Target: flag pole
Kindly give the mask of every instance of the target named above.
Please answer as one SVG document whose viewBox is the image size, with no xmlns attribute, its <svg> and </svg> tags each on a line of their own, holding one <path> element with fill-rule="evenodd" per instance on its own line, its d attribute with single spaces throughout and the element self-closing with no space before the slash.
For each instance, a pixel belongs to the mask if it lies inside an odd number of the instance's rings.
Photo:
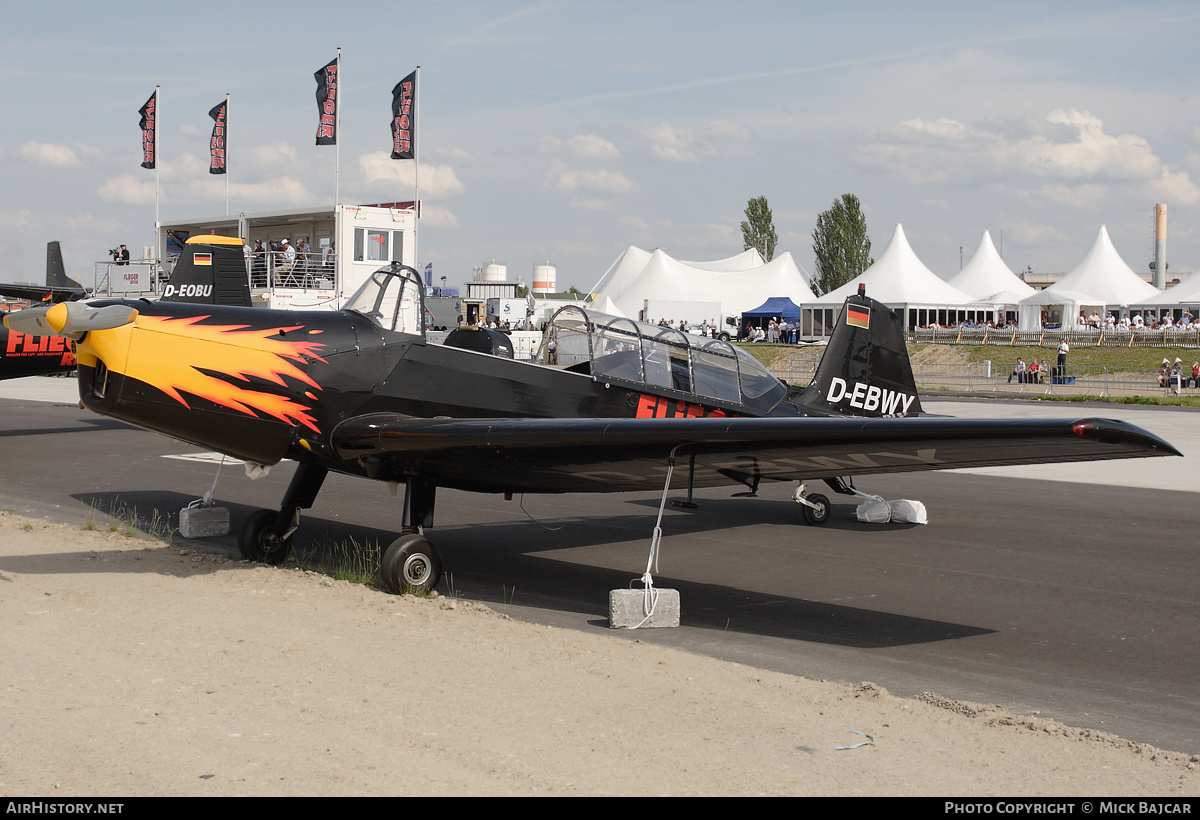
<svg viewBox="0 0 1200 820">
<path fill-rule="evenodd" d="M 341 96 L 344 90 L 344 85 L 342 81 L 341 56 L 341 50 L 338 46 L 336 60 L 337 67 L 335 74 L 336 80 L 335 131 L 337 135 L 335 142 L 335 213 L 340 203 L 340 157 L 341 117 L 342 101 Z"/>
<path fill-rule="evenodd" d="M 161 100 L 160 86 L 156 84 L 155 99 L 154 142 L 155 194 L 154 247 L 160 268 L 164 251 L 160 246 L 160 222 L 159 199 L 160 187 L 159 183 L 160 147 L 159 139 L 160 123 L 159 117 Z"/>
<path fill-rule="evenodd" d="M 336 79 L 335 116 L 335 200 L 335 222 L 334 237 L 331 241 L 334 245 L 334 257 L 335 304 L 340 310 L 343 291 L 343 280 L 341 273 L 344 269 L 340 262 L 340 255 L 344 250 L 336 247 L 336 243 L 341 241 L 342 215 L 340 204 L 340 158 L 342 94 L 344 89 L 341 73 L 341 50 L 338 46 L 336 58 L 337 68 L 335 74 Z"/>
<path fill-rule="evenodd" d="M 420 143 L 418 131 L 420 120 L 419 114 L 420 90 L 420 66 L 418 65 L 415 72 L 415 91 L 413 105 L 414 114 L 413 147 L 414 166 L 414 267 L 420 271 L 419 252 L 419 235 L 417 227 L 419 222 L 420 214 L 419 183 L 419 151 Z"/>
<path fill-rule="evenodd" d="M 225 215 L 228 216 L 229 212 L 229 174 L 228 161 L 229 157 L 228 142 L 228 130 L 230 94 L 227 92 L 225 108 L 224 147 L 224 164 L 225 172 L 224 174 L 226 183 L 225 188 Z"/>
</svg>

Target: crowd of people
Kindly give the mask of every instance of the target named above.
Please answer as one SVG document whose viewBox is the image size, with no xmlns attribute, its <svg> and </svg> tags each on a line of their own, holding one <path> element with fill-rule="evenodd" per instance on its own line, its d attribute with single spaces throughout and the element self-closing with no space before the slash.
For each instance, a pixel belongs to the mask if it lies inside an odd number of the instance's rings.
<svg viewBox="0 0 1200 820">
<path fill-rule="evenodd" d="M 249 262 L 252 280 L 256 287 L 266 286 L 268 265 L 272 266 L 275 282 L 281 285 L 310 286 L 309 277 L 332 277 L 336 253 L 334 243 L 330 242 L 323 251 L 313 251 L 306 239 L 300 239 L 294 247 L 288 238 L 283 238 L 272 249 L 265 248 L 261 239 L 254 240 L 253 248 L 245 244 L 244 251 Z"/>
<path fill-rule="evenodd" d="M 1177 321 L 1171 312 L 1165 312 L 1160 316 L 1149 313 L 1145 317 L 1141 312 L 1123 313 L 1119 318 L 1111 311 L 1102 319 L 1095 310 L 1090 316 L 1080 312 L 1079 325 L 1093 329 L 1103 329 L 1125 332 L 1133 330 L 1166 330 L 1170 329 L 1191 330 L 1197 328 L 1197 322 L 1190 309 L 1185 308 Z"/>
<path fill-rule="evenodd" d="M 1158 372 L 1158 382 L 1160 387 L 1171 390 L 1176 395 L 1183 389 L 1189 387 L 1200 388 L 1200 361 L 1193 362 L 1190 373 L 1190 377 L 1181 359 L 1177 356 L 1172 364 L 1167 358 L 1163 359 Z"/>
</svg>

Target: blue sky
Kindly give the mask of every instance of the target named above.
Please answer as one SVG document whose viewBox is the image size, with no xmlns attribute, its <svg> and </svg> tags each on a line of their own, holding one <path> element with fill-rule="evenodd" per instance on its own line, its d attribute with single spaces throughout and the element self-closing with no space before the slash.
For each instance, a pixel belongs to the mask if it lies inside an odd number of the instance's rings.
<svg viewBox="0 0 1200 820">
<path fill-rule="evenodd" d="M 938 275 L 952 276 L 988 228 L 1012 270 L 1063 271 L 1075 266 L 1105 223 L 1118 250 L 1134 270 L 1145 270 L 1153 250 L 1153 204 L 1169 204 L 1168 254 L 1174 271 L 1200 267 L 1200 106 L 1197 101 L 1200 13 L 1191 2 L 1010 3 L 600 2 L 229 3 L 45 3 L 8 10 L 2 40 L 7 72 L 7 126 L 0 137 L 0 280 L 41 280 L 46 241 L 61 239 L 68 271 L 80 277 L 121 241 L 139 249 L 152 239 L 154 173 L 141 168 L 137 110 L 161 84 L 161 217 L 168 220 L 223 213 L 224 181 L 207 173 L 208 110 L 229 95 L 231 213 L 307 207 L 334 199 L 334 148 L 316 146 L 315 71 L 343 48 L 343 89 L 340 188 L 345 203 L 411 199 L 413 163 L 388 160 L 390 90 L 420 64 L 421 258 L 454 285 L 493 258 L 527 281 L 533 264 L 557 264 L 559 286 L 591 287 L 627 244 L 663 248 L 681 260 L 716 259 L 741 251 L 740 223 L 748 198 L 767 196 L 782 249 L 811 271 L 815 217 L 844 192 L 860 197 L 877 257 L 900 222 L 918 256 Z"/>
</svg>

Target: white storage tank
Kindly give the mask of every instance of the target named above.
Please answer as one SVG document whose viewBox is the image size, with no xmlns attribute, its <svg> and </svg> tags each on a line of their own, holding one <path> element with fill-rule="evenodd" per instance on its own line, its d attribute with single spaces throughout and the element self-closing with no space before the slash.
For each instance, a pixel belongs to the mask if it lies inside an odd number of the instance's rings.
<svg viewBox="0 0 1200 820">
<path fill-rule="evenodd" d="M 532 272 L 532 285 L 531 290 L 535 293 L 551 293 L 556 292 L 556 268 L 548 262 L 541 264 L 534 264 Z"/>
<path fill-rule="evenodd" d="M 499 264 L 493 260 L 477 271 L 477 281 L 488 282 L 507 282 L 507 269 L 505 265 Z"/>
</svg>

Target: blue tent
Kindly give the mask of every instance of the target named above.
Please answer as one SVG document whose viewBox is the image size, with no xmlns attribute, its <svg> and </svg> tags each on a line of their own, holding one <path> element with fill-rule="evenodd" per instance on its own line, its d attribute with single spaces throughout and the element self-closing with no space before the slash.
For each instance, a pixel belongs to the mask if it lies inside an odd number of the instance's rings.
<svg viewBox="0 0 1200 820">
<path fill-rule="evenodd" d="M 793 321 L 799 321 L 801 314 L 800 308 L 789 297 L 772 297 L 757 308 L 742 312 L 743 318 L 755 318 L 759 319 L 781 317 Z"/>
</svg>

